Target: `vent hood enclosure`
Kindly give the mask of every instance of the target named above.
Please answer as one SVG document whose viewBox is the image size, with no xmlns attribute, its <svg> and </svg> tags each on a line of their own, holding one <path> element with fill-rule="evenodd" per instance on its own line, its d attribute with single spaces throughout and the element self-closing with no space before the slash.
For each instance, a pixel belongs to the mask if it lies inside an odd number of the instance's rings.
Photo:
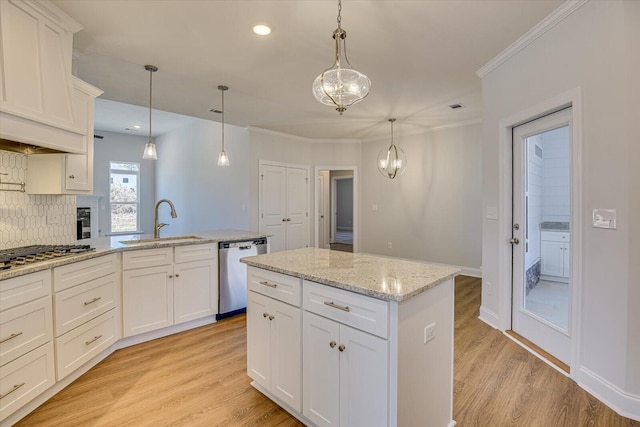
<svg viewBox="0 0 640 427">
<path fill-rule="evenodd" d="M 9 141 L 71 153 L 85 153 L 87 127 L 83 120 L 83 114 L 78 113 L 77 95 L 71 71 L 73 34 L 83 27 L 48 1 L 36 2 L 20 0 L 0 1 L 0 103 L 0 137 L 5 145 Z M 14 150 L 23 149 L 25 145 L 15 144 Z"/>
</svg>

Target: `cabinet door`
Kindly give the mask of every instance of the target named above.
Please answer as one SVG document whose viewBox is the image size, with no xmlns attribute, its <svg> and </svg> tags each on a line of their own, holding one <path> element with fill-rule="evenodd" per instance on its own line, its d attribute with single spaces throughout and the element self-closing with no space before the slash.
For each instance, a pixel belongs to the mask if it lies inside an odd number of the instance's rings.
<svg viewBox="0 0 640 427">
<path fill-rule="evenodd" d="M 387 425 L 388 413 L 388 345 L 387 341 L 347 326 L 340 324 L 340 339 L 339 343 L 340 359 L 340 426 L 364 426 Z"/>
<path fill-rule="evenodd" d="M 171 265 L 123 271 L 123 336 L 127 337 L 173 325 L 173 282 Z"/>
<path fill-rule="evenodd" d="M 287 249 L 286 244 L 286 207 L 286 194 L 287 190 L 286 179 L 286 168 L 278 166 L 263 165 L 261 179 L 261 216 L 260 220 L 261 224 L 260 231 L 271 235 L 269 239 L 271 252 L 277 252 Z"/>
<path fill-rule="evenodd" d="M 217 310 L 217 265 L 216 260 L 212 260 L 192 262 L 174 265 L 174 314 L 175 324 L 181 323 L 211 315 L 216 314 Z"/>
<path fill-rule="evenodd" d="M 271 337 L 270 341 L 271 351 L 271 391 L 277 397 L 297 411 L 301 412 L 301 309 L 273 299 L 272 298 L 269 313 L 273 318 L 271 322 Z"/>
<path fill-rule="evenodd" d="M 564 253 L 563 248 L 566 243 L 551 241 L 541 241 L 541 274 L 553 276 L 561 276 L 565 273 L 563 271 Z"/>
<path fill-rule="evenodd" d="M 247 374 L 257 383 L 266 389 L 270 389 L 270 364 L 271 366 L 270 337 L 269 303 L 270 298 L 260 294 L 249 291 L 247 301 Z"/>
<path fill-rule="evenodd" d="M 296 168 L 287 168 L 287 209 L 286 216 L 287 220 L 286 241 L 286 249 L 289 250 L 307 247 L 309 242 L 307 201 L 308 199 L 308 170 Z"/>
<path fill-rule="evenodd" d="M 338 426 L 340 419 L 340 379 L 339 364 L 340 360 L 338 345 L 340 328 L 338 323 L 308 312 L 303 313 L 303 415 L 320 427 L 327 426 Z M 380 425 L 376 422 L 368 425 Z"/>
</svg>

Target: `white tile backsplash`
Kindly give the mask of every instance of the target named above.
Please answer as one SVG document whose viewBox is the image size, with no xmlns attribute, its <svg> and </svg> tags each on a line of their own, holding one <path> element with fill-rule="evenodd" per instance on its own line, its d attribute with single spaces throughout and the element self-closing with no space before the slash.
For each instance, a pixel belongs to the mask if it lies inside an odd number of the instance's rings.
<svg viewBox="0 0 640 427">
<path fill-rule="evenodd" d="M 17 192 L 0 191 L 0 249 L 37 244 L 73 244 L 76 240 L 76 196 L 63 195 L 29 195 L 25 193 Z M 0 173 L 5 173 L 9 175 L 0 175 L 0 181 L 5 182 L 25 182 L 27 178 L 27 155 L 0 150 Z M 58 218 L 56 224 L 48 224 L 47 216 Z M 0 185 L 0 189 L 19 188 L 12 186 Z"/>
</svg>

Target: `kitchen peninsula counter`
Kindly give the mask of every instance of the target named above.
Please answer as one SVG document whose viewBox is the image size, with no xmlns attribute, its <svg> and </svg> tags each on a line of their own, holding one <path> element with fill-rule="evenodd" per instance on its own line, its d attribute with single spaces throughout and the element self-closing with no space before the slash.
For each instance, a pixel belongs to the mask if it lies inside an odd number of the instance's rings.
<svg viewBox="0 0 640 427">
<path fill-rule="evenodd" d="M 90 259 L 112 253 L 137 250 L 191 245 L 232 241 L 247 240 L 269 236 L 268 234 L 234 229 L 226 229 L 222 230 L 213 230 L 183 233 L 179 235 L 167 233 L 162 233 L 162 240 L 154 240 L 152 234 L 132 235 L 120 235 L 79 240 L 75 244 L 89 245 L 96 250 L 75 255 L 68 255 L 61 257 L 22 266 L 16 266 L 0 272 L 0 281 L 6 279 Z M 186 236 L 191 238 L 183 238 Z"/>
<path fill-rule="evenodd" d="M 461 270 L 453 267 L 357 253 L 352 253 L 314 248 L 305 248 L 244 258 L 240 261 L 248 265 L 358 293 L 384 300 L 401 302 L 430 289 L 459 274 Z"/>
</svg>

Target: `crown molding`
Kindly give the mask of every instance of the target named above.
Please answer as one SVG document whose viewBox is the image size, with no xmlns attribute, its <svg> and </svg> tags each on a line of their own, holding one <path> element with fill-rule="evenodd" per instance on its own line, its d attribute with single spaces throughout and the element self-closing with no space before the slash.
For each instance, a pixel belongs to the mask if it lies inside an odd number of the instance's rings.
<svg viewBox="0 0 640 427">
<path fill-rule="evenodd" d="M 294 135 L 276 131 L 266 129 L 252 126 L 248 126 L 249 131 L 254 133 L 277 137 L 296 141 L 306 143 L 313 143 L 314 141 L 313 139 Z"/>
<path fill-rule="evenodd" d="M 499 54 L 476 72 L 480 79 L 484 77 L 521 51 L 530 44 L 550 30 L 559 23 L 589 1 L 590 0 L 567 0 L 553 12 Z"/>
</svg>

